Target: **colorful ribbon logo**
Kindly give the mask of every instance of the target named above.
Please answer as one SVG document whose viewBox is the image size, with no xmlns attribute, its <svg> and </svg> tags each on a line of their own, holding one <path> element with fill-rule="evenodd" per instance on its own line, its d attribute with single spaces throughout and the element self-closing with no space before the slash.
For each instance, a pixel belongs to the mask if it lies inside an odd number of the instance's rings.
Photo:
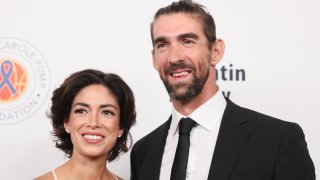
<svg viewBox="0 0 320 180">
<path fill-rule="evenodd" d="M 12 62 L 11 62 L 7 60 L 8 61 L 4 61 L 1 65 L 1 70 L 0 72 L 3 78 L 3 79 L 0 83 L 0 88 L 1 90 L 6 84 L 13 95 L 17 94 L 16 93 L 16 90 L 12 83 L 11 84 L 10 78 L 12 74 L 13 69 L 13 65 Z M 5 66 L 7 65 L 8 66 L 8 70 L 6 70 Z"/>
</svg>

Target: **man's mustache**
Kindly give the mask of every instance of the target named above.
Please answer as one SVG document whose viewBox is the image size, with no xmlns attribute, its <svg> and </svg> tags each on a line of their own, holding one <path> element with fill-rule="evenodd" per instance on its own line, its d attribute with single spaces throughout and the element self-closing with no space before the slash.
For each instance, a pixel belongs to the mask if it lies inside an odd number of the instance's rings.
<svg viewBox="0 0 320 180">
<path fill-rule="evenodd" d="M 187 64 L 183 62 L 178 62 L 180 63 L 171 63 L 165 67 L 164 72 L 167 74 L 173 71 L 175 71 L 179 69 L 189 69 L 193 70 L 195 69 L 194 66 Z"/>
</svg>

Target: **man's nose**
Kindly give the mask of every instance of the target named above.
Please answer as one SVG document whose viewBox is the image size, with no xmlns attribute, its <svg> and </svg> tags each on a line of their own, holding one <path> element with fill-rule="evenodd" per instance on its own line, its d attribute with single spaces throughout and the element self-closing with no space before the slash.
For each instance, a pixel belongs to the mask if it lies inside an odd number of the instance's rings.
<svg viewBox="0 0 320 180">
<path fill-rule="evenodd" d="M 183 52 L 182 47 L 178 44 L 174 45 L 172 45 L 169 50 L 168 62 L 169 61 L 171 63 L 176 63 L 180 61 L 183 61 Z"/>
</svg>

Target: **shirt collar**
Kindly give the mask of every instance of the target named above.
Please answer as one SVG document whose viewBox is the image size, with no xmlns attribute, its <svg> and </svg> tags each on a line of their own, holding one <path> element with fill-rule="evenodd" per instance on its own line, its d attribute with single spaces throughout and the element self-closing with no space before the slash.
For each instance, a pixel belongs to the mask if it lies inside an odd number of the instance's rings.
<svg viewBox="0 0 320 180">
<path fill-rule="evenodd" d="M 206 102 L 198 108 L 187 117 L 189 117 L 195 121 L 200 125 L 206 129 L 212 132 L 217 122 L 221 121 L 226 105 L 226 101 L 221 91 L 222 90 L 218 90 L 216 94 L 213 96 Z M 177 132 L 178 128 L 178 125 L 181 118 L 186 117 L 179 113 L 172 105 L 172 119 L 171 126 L 169 132 L 169 134 L 173 135 Z"/>
</svg>

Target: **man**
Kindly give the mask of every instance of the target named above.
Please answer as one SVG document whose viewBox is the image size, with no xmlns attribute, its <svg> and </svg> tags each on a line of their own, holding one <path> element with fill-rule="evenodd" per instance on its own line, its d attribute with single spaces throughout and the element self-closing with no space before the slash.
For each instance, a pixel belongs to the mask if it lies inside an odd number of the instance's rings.
<svg viewBox="0 0 320 180">
<path fill-rule="evenodd" d="M 216 37 L 214 20 L 210 14 L 205 11 L 203 6 L 191 1 L 179 1 L 158 10 L 151 25 L 151 33 L 153 45 L 152 55 L 154 67 L 158 72 L 169 94 L 173 106 L 172 114 L 166 122 L 136 143 L 132 149 L 131 158 L 131 180 L 186 179 L 202 180 L 206 179 L 223 180 L 231 179 L 244 180 L 315 180 L 315 169 L 309 154 L 302 129 L 297 124 L 283 121 L 240 107 L 224 97 L 216 84 L 215 73 L 215 67 L 223 57 L 225 47 L 224 42 Z M 182 146 L 183 142 L 180 138 L 185 135 L 179 131 L 184 131 L 182 124 L 187 121 L 196 123 L 191 126 L 191 133 L 186 135 L 187 146 Z"/>
</svg>

